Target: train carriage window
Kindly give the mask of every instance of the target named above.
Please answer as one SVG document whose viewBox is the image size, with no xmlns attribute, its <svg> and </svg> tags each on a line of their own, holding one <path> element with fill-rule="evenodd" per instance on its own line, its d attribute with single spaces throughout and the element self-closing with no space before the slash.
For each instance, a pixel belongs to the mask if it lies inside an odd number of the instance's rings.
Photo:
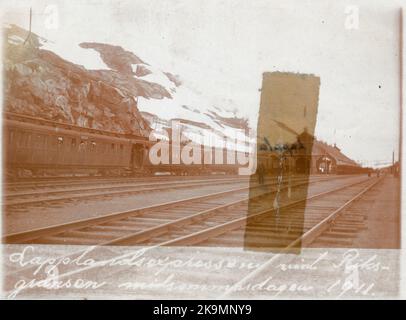
<svg viewBox="0 0 406 320">
<path fill-rule="evenodd" d="M 21 142 L 20 143 L 21 136 L 21 132 L 17 132 L 16 135 L 16 142 L 17 146 L 20 146 Z"/>
<path fill-rule="evenodd" d="M 79 144 L 79 151 L 80 151 L 84 150 L 86 146 L 85 141 L 81 140 Z"/>
<path fill-rule="evenodd" d="M 18 144 L 20 147 L 24 146 L 25 142 L 25 132 L 20 132 L 18 135 Z"/>
<path fill-rule="evenodd" d="M 30 145 L 31 139 L 31 134 L 30 134 L 26 132 L 22 132 L 20 133 L 19 146 L 22 147 L 26 147 Z"/>
<path fill-rule="evenodd" d="M 25 133 L 24 146 L 28 147 L 27 146 L 29 145 L 28 141 L 29 143 L 29 138 L 30 134 L 29 133 Z"/>
<path fill-rule="evenodd" d="M 36 142 L 35 140 L 35 147 L 40 149 L 44 147 L 44 143 L 45 137 L 42 135 L 37 135 L 35 138 Z"/>
<path fill-rule="evenodd" d="M 9 131 L 8 142 L 8 144 L 13 144 L 14 140 L 13 142 L 14 138 L 14 131 Z"/>
<path fill-rule="evenodd" d="M 57 137 L 53 136 L 50 136 L 50 146 L 48 147 L 55 148 L 58 146 L 58 142 Z"/>
<path fill-rule="evenodd" d="M 276 158 L 272 158 L 272 165 L 274 169 L 280 168 L 279 167 L 279 160 Z"/>
<path fill-rule="evenodd" d="M 95 141 L 91 141 L 90 145 L 90 149 L 91 151 L 95 151 L 96 149 L 96 142 Z"/>
<path fill-rule="evenodd" d="M 32 134 L 28 133 L 27 136 L 26 144 L 27 148 L 29 146 L 31 146 L 32 142 Z"/>
<path fill-rule="evenodd" d="M 21 143 L 19 144 L 23 147 L 25 147 L 25 142 L 27 138 L 27 134 L 24 132 L 22 132 L 21 135 L 21 140 L 20 138 Z"/>
</svg>

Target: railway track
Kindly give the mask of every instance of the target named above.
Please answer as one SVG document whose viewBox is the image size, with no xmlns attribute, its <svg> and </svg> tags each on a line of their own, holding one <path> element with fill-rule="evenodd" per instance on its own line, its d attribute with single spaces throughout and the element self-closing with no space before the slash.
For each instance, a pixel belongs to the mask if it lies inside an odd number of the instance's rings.
<svg viewBox="0 0 406 320">
<path fill-rule="evenodd" d="M 206 181 L 211 180 L 215 181 L 230 180 L 248 180 L 249 178 L 245 176 L 214 175 L 206 176 L 170 176 L 166 175 L 164 176 L 154 176 L 143 178 L 136 178 L 122 177 L 118 178 L 86 177 L 81 178 L 77 177 L 72 177 L 48 179 L 37 179 L 28 181 L 10 182 L 4 184 L 4 189 L 10 192 L 28 190 L 40 190 L 49 188 L 53 189 L 56 187 L 62 189 L 71 188 L 75 186 L 83 187 L 85 184 L 86 186 L 111 185 L 136 184 L 169 182 L 171 183 L 191 181 Z"/>
<path fill-rule="evenodd" d="M 349 200 L 347 205 L 341 207 L 325 219 L 319 223 L 318 228 L 314 228 L 313 232 L 306 237 L 305 238 L 305 246 L 313 248 L 332 248 L 336 247 L 340 248 L 353 247 L 354 241 L 361 232 L 367 229 L 368 214 L 371 210 L 371 206 L 376 196 L 377 192 L 376 183 L 370 187 L 365 189 L 359 194 Z"/>
<path fill-rule="evenodd" d="M 111 197 L 124 196 L 147 192 L 153 192 L 166 191 L 174 189 L 181 189 L 207 186 L 220 184 L 224 185 L 248 183 L 248 178 L 234 177 L 236 178 L 206 179 L 208 180 L 196 179 L 188 180 L 184 181 L 143 183 L 133 184 L 126 184 L 118 186 L 105 186 L 91 187 L 87 186 L 68 190 L 66 190 L 66 185 L 63 189 L 53 187 L 47 190 L 26 191 L 14 192 L 7 192 L 3 197 L 3 206 L 8 211 L 30 205 L 36 205 L 63 202 L 69 202 L 75 200 L 81 200 Z M 304 178 L 300 176 L 291 180 L 299 180 Z M 329 179 L 322 176 L 316 177 L 322 179 Z"/>
<path fill-rule="evenodd" d="M 283 234 L 277 228 L 278 222 L 273 210 L 268 209 L 240 219 L 228 222 L 210 229 L 169 242 L 165 245 L 173 245 L 224 246 L 231 246 L 242 247 L 246 246 L 263 248 L 262 244 L 278 244 L 278 237 L 288 237 L 291 241 L 286 250 L 298 244 L 306 246 L 317 238 L 319 243 L 323 245 L 334 244 L 339 247 L 343 244 L 348 244 L 347 240 L 342 239 L 363 228 L 363 220 L 357 215 L 351 214 L 341 218 L 340 224 L 335 225 L 337 219 L 343 211 L 372 187 L 381 180 L 377 179 L 369 179 L 360 183 L 355 183 L 311 195 L 305 199 L 292 202 L 282 206 L 279 219 L 282 227 L 290 226 Z M 256 235 L 254 239 L 244 238 L 248 228 L 252 229 Z M 298 238 L 296 230 L 302 233 Z M 279 249 L 278 245 L 273 249 Z M 334 230 L 329 229 L 334 226 Z"/>
<path fill-rule="evenodd" d="M 305 232 L 300 236 L 293 239 L 287 247 L 279 250 L 273 254 L 266 255 L 261 252 L 243 251 L 239 248 L 244 245 L 236 239 L 244 239 L 242 232 L 239 237 L 232 236 L 232 242 L 224 242 L 226 236 L 230 236 L 232 232 L 239 229 L 233 227 L 227 230 L 220 228 L 216 230 L 222 234 L 216 237 L 214 233 L 203 233 L 165 243 L 165 245 L 196 245 L 196 251 L 189 251 L 189 256 L 194 254 L 203 261 L 224 261 L 225 256 L 234 257 L 242 267 L 252 265 L 252 270 L 240 271 L 235 273 L 227 271 L 227 267 L 221 272 L 214 272 L 213 269 L 195 268 L 183 268 L 181 274 L 181 283 L 186 283 L 192 287 L 198 287 L 206 284 L 210 287 L 218 288 L 219 291 L 210 292 L 210 296 L 220 299 L 229 298 L 263 298 L 278 297 L 278 290 L 289 284 L 289 273 L 278 268 L 278 264 L 282 263 L 286 266 L 291 262 L 296 263 L 305 261 L 311 264 L 320 257 L 321 251 L 308 250 L 299 256 L 290 253 L 290 247 L 294 247 L 299 241 L 304 248 L 311 247 L 321 247 L 325 248 L 342 247 L 341 241 L 324 243 L 326 233 L 339 228 L 345 230 L 350 234 L 356 230 L 360 231 L 363 227 L 358 219 L 351 219 L 355 216 L 368 214 L 359 208 L 366 196 L 373 196 L 374 187 L 378 185 L 383 178 L 374 178 L 363 183 L 348 185 L 340 189 L 321 192 L 310 196 L 311 201 L 329 198 L 334 201 L 335 206 L 326 211 L 324 215 L 317 214 L 317 220 L 306 219 L 307 223 Z M 265 283 L 271 278 L 273 291 L 250 290 L 251 285 Z M 156 279 L 153 269 L 142 275 L 142 283 L 154 283 Z M 156 297 L 162 294 L 159 290 L 143 290 L 139 293 L 144 298 Z M 160 279 L 166 279 L 179 269 L 169 268 L 159 273 Z M 173 259 L 186 259 L 181 251 L 174 251 Z M 174 298 L 185 298 L 184 292 L 170 292 Z M 269 216 L 264 213 L 258 213 L 258 224 Z M 119 277 L 119 273 L 110 275 L 113 280 Z M 335 234 L 335 239 L 339 240 L 343 235 Z M 285 208 L 294 208 L 299 202 Z M 316 202 L 307 202 L 313 208 Z M 268 230 L 268 234 L 272 235 L 272 230 Z M 326 278 L 326 283 L 332 280 Z M 320 277 L 323 272 L 319 271 Z M 211 250 L 206 251 L 204 247 Z M 195 293 L 199 297 L 199 292 Z"/>
<path fill-rule="evenodd" d="M 197 247 L 187 251 L 183 248 L 162 248 L 155 250 L 164 245 L 171 245 L 169 241 L 149 246 L 137 246 L 142 252 L 149 251 L 152 259 L 166 258 L 168 253 L 173 261 L 185 261 L 191 257 L 195 257 L 203 261 L 213 261 L 213 263 L 224 261 L 225 257 L 230 257 L 230 262 L 237 261 L 239 265 L 252 267 L 242 269 L 237 272 L 229 272 L 228 267 L 224 266 L 220 271 L 210 268 L 185 267 L 181 269 L 179 284 L 185 283 L 192 288 L 207 285 L 215 291 L 195 291 L 197 297 L 215 297 L 219 299 L 248 297 L 263 298 L 278 297 L 278 291 L 251 291 L 250 285 L 262 283 L 271 278 L 274 287 L 280 288 L 290 281 L 285 277 L 290 274 L 282 271 L 277 267 L 279 263 L 287 264 L 291 261 L 308 261 L 312 263 L 319 257 L 320 251 L 305 250 L 303 255 L 290 255 L 288 247 L 276 254 L 242 250 L 238 247 L 230 248 L 213 247 L 218 246 L 219 242 L 209 243 L 210 239 L 219 240 L 220 236 L 207 237 L 206 233 L 197 243 Z M 365 197 L 373 197 L 374 187 L 379 184 L 383 177 L 358 182 L 352 181 L 327 191 L 325 186 L 319 188 L 306 198 L 317 200 L 334 201 L 335 206 L 327 210 L 323 204 L 325 214 L 319 220 L 311 222 L 308 218 L 306 232 L 298 238 L 292 240 L 290 245 L 294 246 L 296 241 L 300 241 L 303 247 L 318 247 L 322 238 L 326 233 L 339 227 L 357 226 L 357 222 L 352 219 L 344 219 L 360 213 L 360 205 Z M 114 269 L 104 269 L 104 264 L 96 264 L 78 269 L 71 270 L 62 266 L 57 280 L 65 279 L 82 273 L 93 274 L 95 280 L 116 282 L 120 279 L 128 282 L 128 272 L 133 272 L 132 268 Z M 167 279 L 180 270 L 169 267 L 164 269 L 158 266 L 156 269 L 138 270 L 137 280 L 147 284 L 156 283 L 158 271 L 160 281 Z M 117 292 L 125 297 L 152 298 L 166 295 L 159 286 L 157 289 L 133 289 L 136 291 Z M 118 255 L 112 247 L 107 250 L 113 250 L 112 261 L 133 257 L 134 251 Z M 185 290 L 179 291 L 171 291 L 171 296 L 177 298 L 185 298 Z M 32 267 L 28 267 L 13 271 L 16 275 L 25 272 L 30 274 Z M 258 212 L 258 217 L 264 218 L 269 217 L 265 212 Z M 221 233 L 221 235 L 230 234 L 234 228 Z M 176 245 L 176 241 L 181 238 L 173 239 L 172 245 Z M 291 204 L 290 208 L 294 208 L 299 202 Z M 314 207 L 314 202 L 308 202 L 310 207 Z M 70 255 L 75 256 L 80 255 L 80 251 Z M 121 252 L 118 247 L 116 252 Z M 336 246 L 340 246 L 337 241 Z"/>
<path fill-rule="evenodd" d="M 3 185 L 3 190 L 8 193 L 19 192 L 29 192 L 38 190 L 43 191 L 48 189 L 55 190 L 55 188 L 63 190 L 73 188 L 77 186 L 81 187 L 123 185 L 152 184 L 167 183 L 191 182 L 222 181 L 238 180 L 241 181 L 248 181 L 251 179 L 247 176 L 233 175 L 220 175 L 198 176 L 166 176 L 153 176 L 145 178 L 131 178 L 127 177 L 115 178 L 106 178 L 96 177 L 90 178 L 88 177 L 81 179 L 69 177 L 64 179 L 57 179 L 35 180 L 23 182 L 8 182 Z M 319 175 L 312 175 L 312 177 L 328 177 L 329 175 L 317 174 Z M 298 178 L 303 177 L 303 175 L 294 175 L 291 177 Z"/>
<path fill-rule="evenodd" d="M 221 184 L 227 185 L 232 184 L 240 184 L 248 181 L 245 179 L 210 179 L 206 180 L 200 180 L 169 182 L 164 182 L 128 184 L 117 186 L 101 186 L 93 187 L 85 186 L 85 187 L 66 190 L 66 188 L 58 189 L 53 188 L 49 190 L 34 191 L 26 192 L 9 192 L 3 196 L 3 201 L 5 206 L 10 207 L 62 201 L 85 199 L 93 199 L 98 197 L 117 196 L 121 196 L 153 191 L 154 192 L 164 191 L 172 189 L 178 189 L 198 187 Z"/>
<path fill-rule="evenodd" d="M 219 298 L 223 298 L 231 296 L 240 288 L 246 286 L 253 278 L 257 282 L 271 277 L 276 278 L 280 270 L 275 274 L 271 274 L 272 266 L 276 264 L 281 257 L 286 257 L 285 253 L 290 253 L 290 249 L 294 247 L 299 243 L 305 248 L 313 247 L 317 248 L 348 247 L 349 242 L 342 243 L 341 239 L 344 235 L 345 239 L 350 239 L 354 237 L 354 233 L 358 232 L 365 227 L 363 221 L 365 218 L 365 212 L 358 210 L 360 208 L 355 208 L 357 204 L 362 201 L 366 194 L 371 193 L 374 187 L 384 179 L 383 177 L 373 179 L 354 192 L 347 196 L 347 199 L 341 202 L 336 209 L 329 212 L 321 219 L 315 223 L 308 225 L 304 233 L 299 237 L 291 241 L 289 245 L 284 248 L 263 263 L 257 268 L 240 279 L 227 289 Z M 314 261 L 319 257 L 308 251 L 307 257 L 310 261 Z M 294 257 L 290 257 L 292 261 Z"/>
<path fill-rule="evenodd" d="M 248 187 L 243 187 L 212 194 L 185 199 L 128 211 L 114 213 L 106 216 L 82 220 L 64 224 L 7 235 L 3 238 L 3 242 L 10 243 L 36 243 L 104 245 L 151 244 L 164 244 L 169 241 L 174 241 L 173 244 L 185 237 L 195 236 L 202 232 L 211 231 L 215 228 L 222 228 L 229 220 L 233 221 L 243 219 L 246 215 L 246 208 L 248 201 L 247 193 Z M 337 181 L 342 181 L 342 185 L 347 180 L 358 183 L 363 180 L 363 177 L 342 177 L 330 178 L 315 178 L 310 181 L 297 181 L 289 187 L 294 191 L 307 190 L 308 184 L 315 185 L 316 189 L 323 190 L 327 188 L 333 188 Z M 251 201 L 257 201 L 259 212 L 261 208 L 261 202 L 265 196 L 276 192 L 276 182 L 255 187 L 260 191 Z M 288 190 L 289 186 L 285 183 L 282 190 Z"/>
</svg>

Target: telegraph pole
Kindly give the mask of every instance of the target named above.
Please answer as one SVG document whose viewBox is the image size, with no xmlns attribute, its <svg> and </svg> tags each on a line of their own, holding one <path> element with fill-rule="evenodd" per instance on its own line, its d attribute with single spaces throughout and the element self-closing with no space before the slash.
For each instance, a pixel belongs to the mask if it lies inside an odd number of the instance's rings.
<svg viewBox="0 0 406 320">
<path fill-rule="evenodd" d="M 32 8 L 30 7 L 29 25 L 29 31 L 28 35 L 23 44 L 24 46 L 25 44 L 30 37 L 31 36 L 32 20 Z"/>
</svg>

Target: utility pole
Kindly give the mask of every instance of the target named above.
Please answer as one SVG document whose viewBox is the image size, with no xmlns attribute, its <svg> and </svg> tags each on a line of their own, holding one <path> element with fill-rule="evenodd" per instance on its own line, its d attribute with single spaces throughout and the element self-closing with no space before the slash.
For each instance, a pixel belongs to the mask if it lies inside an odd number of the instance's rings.
<svg viewBox="0 0 406 320">
<path fill-rule="evenodd" d="M 31 30 L 32 26 L 31 28 L 32 22 L 32 8 L 30 7 L 29 25 L 29 31 L 28 35 L 23 44 L 24 46 L 26 42 L 27 42 L 31 35 Z"/>
</svg>

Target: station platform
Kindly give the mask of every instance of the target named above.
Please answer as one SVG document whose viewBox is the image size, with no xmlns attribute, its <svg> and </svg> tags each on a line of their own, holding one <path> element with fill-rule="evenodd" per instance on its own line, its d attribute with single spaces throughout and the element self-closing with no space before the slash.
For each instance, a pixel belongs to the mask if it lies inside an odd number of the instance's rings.
<svg viewBox="0 0 406 320">
<path fill-rule="evenodd" d="M 359 232 L 357 236 L 353 241 L 353 248 L 396 249 L 400 248 L 401 213 L 400 210 L 400 179 L 389 174 L 384 177 L 382 181 L 365 194 L 360 203 L 354 206 L 362 206 L 363 210 L 368 210 L 365 213 L 365 228 Z"/>
</svg>

